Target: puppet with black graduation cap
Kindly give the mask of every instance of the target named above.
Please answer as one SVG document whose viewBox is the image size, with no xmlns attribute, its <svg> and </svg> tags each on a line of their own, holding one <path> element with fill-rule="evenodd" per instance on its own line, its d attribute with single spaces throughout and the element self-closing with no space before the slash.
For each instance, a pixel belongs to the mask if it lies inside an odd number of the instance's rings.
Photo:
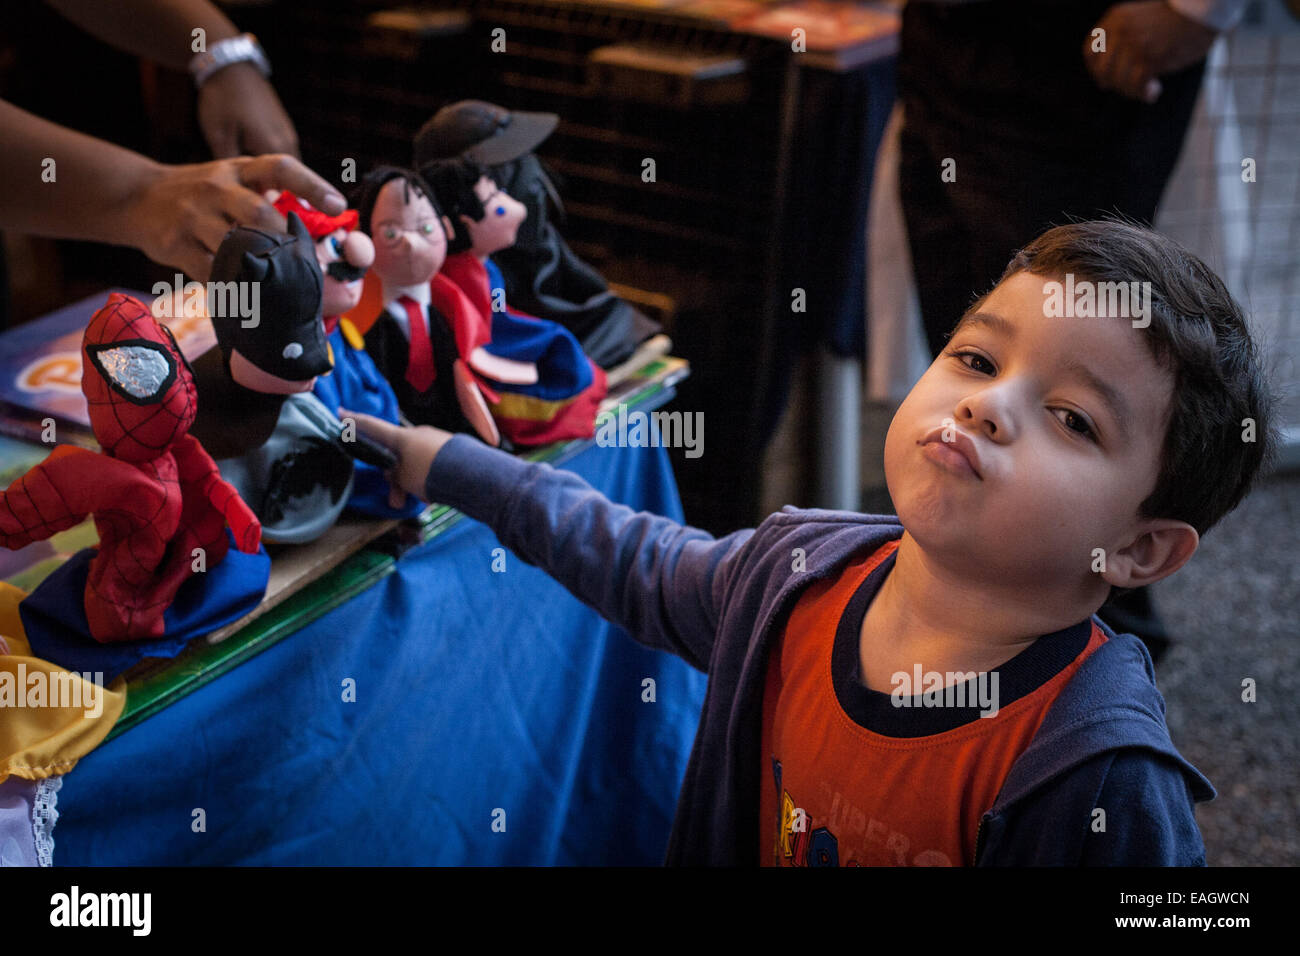
<svg viewBox="0 0 1300 956">
<path fill-rule="evenodd" d="M 414 167 L 428 178 L 436 162 L 464 159 L 486 166 L 499 188 L 525 205 L 528 216 L 519 229 L 514 245 L 493 254 L 493 261 L 500 271 L 509 303 L 523 313 L 560 323 L 577 337 L 584 351 L 600 367 L 608 369 L 627 359 L 639 344 L 662 331 L 661 327 L 615 294 L 603 277 L 571 250 L 550 219 L 550 209 L 563 210 L 556 190 L 534 150 L 549 137 L 559 123 L 557 114 L 515 111 L 484 101 L 465 99 L 442 108 L 419 129 L 413 143 Z"/>
</svg>

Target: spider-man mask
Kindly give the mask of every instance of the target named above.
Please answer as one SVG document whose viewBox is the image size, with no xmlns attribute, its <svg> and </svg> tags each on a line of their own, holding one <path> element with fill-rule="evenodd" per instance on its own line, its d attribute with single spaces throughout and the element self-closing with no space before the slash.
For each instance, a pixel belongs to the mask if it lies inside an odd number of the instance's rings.
<svg viewBox="0 0 1300 956">
<path fill-rule="evenodd" d="M 197 394 L 191 371 L 170 330 L 156 321 L 148 308 L 133 297 L 115 292 L 94 316 L 84 332 L 82 389 L 88 403 L 91 424 L 95 437 L 107 455 L 129 461 L 148 461 L 164 453 L 189 430 L 196 412 Z"/>
</svg>

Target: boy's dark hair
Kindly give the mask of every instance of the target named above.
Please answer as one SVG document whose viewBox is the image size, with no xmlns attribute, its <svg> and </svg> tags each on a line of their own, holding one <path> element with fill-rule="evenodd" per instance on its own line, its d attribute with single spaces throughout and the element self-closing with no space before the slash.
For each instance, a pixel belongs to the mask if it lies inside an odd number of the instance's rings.
<svg viewBox="0 0 1300 956">
<path fill-rule="evenodd" d="M 486 214 L 483 204 L 473 189 L 482 176 L 492 177 L 487 167 L 469 160 L 457 159 L 430 163 L 422 167 L 422 173 L 437 197 L 438 203 L 451 221 L 454 233 L 448 237 L 448 253 L 453 254 L 470 249 L 472 242 L 468 232 L 459 217 L 463 214 L 478 223 Z"/>
<path fill-rule="evenodd" d="M 1276 453 L 1274 398 L 1241 310 L 1219 278 L 1202 261 L 1173 240 L 1150 229 L 1118 219 L 1075 223 L 1051 228 L 1013 256 L 999 282 L 1021 271 L 1052 278 L 1069 274 L 1095 282 L 1150 282 L 1150 325 L 1142 331 L 1157 362 L 1174 376 L 1171 406 L 1155 489 L 1139 507 L 1141 517 L 1181 519 L 1202 535 L 1240 502 L 1263 467 L 1270 465 Z M 1248 418 L 1254 421 L 1254 441 L 1244 441 Z"/>
<path fill-rule="evenodd" d="M 384 165 L 370 170 L 363 178 L 349 197 L 349 206 L 357 210 L 359 215 L 358 229 L 371 236 L 371 218 L 379 193 L 386 184 L 394 179 L 400 178 L 405 182 L 404 201 L 409 204 L 412 191 L 427 198 L 433 207 L 435 215 L 441 217 L 442 213 L 434 193 L 427 182 L 415 171 L 400 167 Z"/>
</svg>

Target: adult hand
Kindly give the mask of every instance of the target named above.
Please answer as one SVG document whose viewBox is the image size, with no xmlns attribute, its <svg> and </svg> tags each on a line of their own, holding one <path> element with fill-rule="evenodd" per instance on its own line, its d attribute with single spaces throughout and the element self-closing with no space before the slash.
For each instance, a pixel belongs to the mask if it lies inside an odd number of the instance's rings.
<svg viewBox="0 0 1300 956">
<path fill-rule="evenodd" d="M 368 415 L 340 409 L 339 416 L 345 423 L 349 419 L 355 420 L 357 431 L 389 449 L 398 457 L 398 466 L 388 476 L 390 484 L 390 506 L 400 508 L 405 502 L 404 492 L 425 501 L 425 481 L 433 461 L 444 446 L 453 436 L 449 432 L 428 426 L 401 427 Z"/>
<path fill-rule="evenodd" d="M 154 261 L 178 268 L 195 280 L 208 281 L 214 254 L 227 232 L 237 224 L 279 232 L 288 228 L 285 219 L 262 195 L 272 189 L 291 190 L 328 215 L 337 215 L 346 208 L 346 201 L 333 187 L 290 155 L 274 154 L 221 160 L 195 165 L 160 166 L 129 199 L 121 218 L 125 231 L 124 242 L 140 249 Z"/>
<path fill-rule="evenodd" d="M 1164 0 L 1137 0 L 1118 4 L 1108 9 L 1084 41 L 1084 62 L 1099 87 L 1147 103 L 1154 103 L 1160 95 L 1161 87 L 1158 77 L 1183 69 L 1205 57 L 1217 35 L 1214 30 L 1177 12 Z M 1096 29 L 1104 30 L 1104 51 L 1094 51 Z"/>
<path fill-rule="evenodd" d="M 246 154 L 284 153 L 298 158 L 298 140 L 295 128 L 271 85 L 254 66 L 248 63 L 238 63 L 223 68 L 211 76 L 199 91 L 197 103 L 198 122 L 214 157 L 225 158 Z"/>
</svg>

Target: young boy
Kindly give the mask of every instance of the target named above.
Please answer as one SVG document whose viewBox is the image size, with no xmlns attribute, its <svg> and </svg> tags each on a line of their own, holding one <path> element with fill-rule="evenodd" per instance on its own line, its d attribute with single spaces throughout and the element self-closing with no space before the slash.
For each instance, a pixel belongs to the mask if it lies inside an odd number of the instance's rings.
<svg viewBox="0 0 1300 956">
<path fill-rule="evenodd" d="M 816 865 L 1204 865 L 1192 803 L 1216 795 L 1209 782 L 1176 751 L 1168 735 L 1148 653 L 1135 637 L 1113 633 L 1093 615 L 1113 588 L 1132 588 L 1166 578 L 1190 559 L 1202 534 L 1239 502 L 1272 449 L 1271 400 L 1240 311 L 1218 279 L 1194 257 L 1156 233 L 1114 221 L 1053 228 L 1015 256 L 995 289 L 967 310 L 942 353 L 900 406 L 887 436 L 884 470 L 899 518 L 786 508 L 759 526 L 721 538 L 609 502 L 572 474 L 505 456 L 465 437 L 359 419 L 360 429 L 398 452 L 400 486 L 486 522 L 508 546 L 646 644 L 673 651 L 711 675 L 701 722 L 684 781 L 668 852 L 669 863 Z"/>
</svg>

